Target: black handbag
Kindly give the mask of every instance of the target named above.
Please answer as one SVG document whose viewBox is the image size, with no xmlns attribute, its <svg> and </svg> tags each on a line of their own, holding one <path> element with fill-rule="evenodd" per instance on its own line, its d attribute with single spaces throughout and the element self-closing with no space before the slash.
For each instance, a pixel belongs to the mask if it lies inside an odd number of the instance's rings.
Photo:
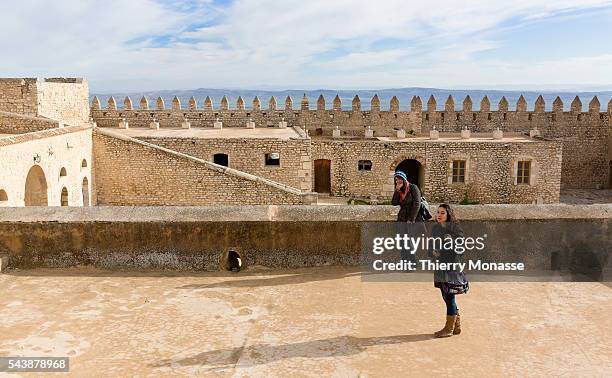
<svg viewBox="0 0 612 378">
<path fill-rule="evenodd" d="M 450 294 L 466 294 L 469 290 L 469 282 L 466 277 L 464 273 L 460 272 L 448 271 L 444 272 L 445 279 L 442 283 L 442 289 L 445 293 Z"/>
<path fill-rule="evenodd" d="M 421 195 L 420 207 L 419 208 L 418 213 L 421 217 L 422 219 L 426 221 L 431 219 L 433 217 L 432 216 L 429 209 L 429 205 L 424 196 Z M 410 183 L 411 187 L 410 188 L 412 194 L 412 187 L 417 185 L 411 184 Z"/>
</svg>

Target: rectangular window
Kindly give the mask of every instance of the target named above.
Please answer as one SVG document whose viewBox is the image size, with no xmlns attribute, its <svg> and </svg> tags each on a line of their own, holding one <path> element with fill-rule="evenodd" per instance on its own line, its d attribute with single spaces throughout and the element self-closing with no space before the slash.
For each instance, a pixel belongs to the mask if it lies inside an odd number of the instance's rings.
<svg viewBox="0 0 612 378">
<path fill-rule="evenodd" d="M 518 161 L 517 166 L 517 184 L 529 184 L 530 182 L 530 161 Z"/>
<path fill-rule="evenodd" d="M 216 165 L 217 164 L 228 167 L 228 165 L 229 159 L 227 154 L 220 153 L 213 155 L 213 161 Z"/>
<path fill-rule="evenodd" d="M 280 154 L 278 153 L 269 153 L 265 155 L 265 165 L 268 166 L 279 166 L 280 164 Z"/>
<path fill-rule="evenodd" d="M 466 162 L 465 160 L 454 160 L 452 164 L 452 182 L 455 183 L 463 183 L 465 182 L 465 178 Z"/>
<path fill-rule="evenodd" d="M 358 165 L 358 170 L 361 171 L 371 171 L 372 167 L 372 162 L 369 160 L 359 160 Z"/>
</svg>

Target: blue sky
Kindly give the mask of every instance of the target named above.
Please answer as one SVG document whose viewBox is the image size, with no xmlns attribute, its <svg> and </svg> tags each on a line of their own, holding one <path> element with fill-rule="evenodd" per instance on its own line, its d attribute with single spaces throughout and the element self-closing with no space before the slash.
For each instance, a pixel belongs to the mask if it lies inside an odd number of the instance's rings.
<svg viewBox="0 0 612 378">
<path fill-rule="evenodd" d="M 367 89 L 407 87 L 586 90 L 612 88 L 612 0 L 589 0 L 439 1 L 390 0 L 377 2 L 356 0 L 269 1 L 264 0 L 214 1 L 159 1 L 155 0 L 105 1 L 65 0 L 57 2 L 24 0 L 3 5 L 0 15 L 1 48 L 0 76 L 12 77 L 83 76 L 89 80 L 92 91 L 132 91 L 199 88 L 247 88 L 276 89 L 301 88 Z"/>
</svg>

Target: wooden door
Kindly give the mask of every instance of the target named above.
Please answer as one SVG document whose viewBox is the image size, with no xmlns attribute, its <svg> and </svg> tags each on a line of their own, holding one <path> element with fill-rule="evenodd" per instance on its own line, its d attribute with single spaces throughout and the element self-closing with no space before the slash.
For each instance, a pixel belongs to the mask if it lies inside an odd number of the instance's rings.
<svg viewBox="0 0 612 378">
<path fill-rule="evenodd" d="M 315 191 L 315 192 L 322 193 L 331 193 L 331 173 L 330 175 L 331 162 L 330 160 L 322 159 L 314 160 Z"/>
</svg>

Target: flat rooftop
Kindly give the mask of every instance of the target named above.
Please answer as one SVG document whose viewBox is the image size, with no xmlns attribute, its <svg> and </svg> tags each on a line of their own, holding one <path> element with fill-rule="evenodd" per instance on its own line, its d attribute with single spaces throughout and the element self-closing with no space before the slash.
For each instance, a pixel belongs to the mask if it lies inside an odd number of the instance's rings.
<svg viewBox="0 0 612 378">
<path fill-rule="evenodd" d="M 583 283 L 474 282 L 469 293 L 457 297 L 462 319 L 462 334 L 444 339 L 434 339 L 431 334 L 444 326 L 445 310 L 439 291 L 429 282 L 363 282 L 356 268 L 328 267 L 291 270 L 254 270 L 232 274 L 224 272 L 190 273 L 103 271 L 84 268 L 9 271 L 0 275 L 0 296 L 2 303 L 0 356 L 69 356 L 71 376 L 88 376 L 100 371 L 109 376 L 348 376 L 392 377 L 412 375 L 425 376 L 609 376 L 612 369 L 612 329 L 610 325 L 612 294 L 609 284 Z"/>
<path fill-rule="evenodd" d="M 222 139 L 235 138 L 241 139 L 245 138 L 252 139 L 274 139 L 287 140 L 291 138 L 303 138 L 292 128 L 257 128 L 253 129 L 229 127 L 224 129 L 204 128 L 192 128 L 188 129 L 176 128 L 161 128 L 157 130 L 153 129 L 143 128 L 117 129 L 113 128 L 112 132 L 118 132 L 127 136 L 136 138 L 143 137 L 176 138 Z"/>
</svg>

